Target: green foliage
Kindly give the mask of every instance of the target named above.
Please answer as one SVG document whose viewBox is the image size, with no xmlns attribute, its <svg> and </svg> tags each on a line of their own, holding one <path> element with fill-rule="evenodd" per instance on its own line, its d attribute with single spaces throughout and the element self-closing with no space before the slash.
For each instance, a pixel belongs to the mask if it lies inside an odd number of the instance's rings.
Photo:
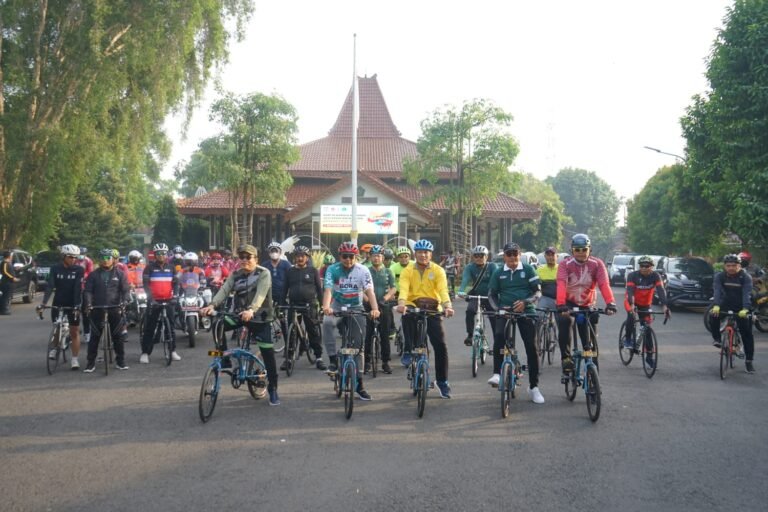
<svg viewBox="0 0 768 512">
<path fill-rule="evenodd" d="M 147 161 L 167 155 L 168 144 L 160 128 L 168 112 L 184 107 L 190 112 L 200 96 L 214 66 L 226 58 L 226 46 L 230 36 L 225 26 L 227 19 L 234 19 L 236 36 L 242 37 L 242 23 L 252 12 L 252 0 L 200 0 L 139 2 L 135 0 L 88 1 L 52 0 L 41 2 L 4 0 L 0 20 L 0 148 L 0 244 L 40 247 L 52 236 L 65 200 L 72 197 L 77 186 L 96 170 L 112 169 L 135 191 L 144 173 L 156 177 Z"/>
<path fill-rule="evenodd" d="M 58 235 L 51 245 L 53 247 L 69 243 L 89 247 L 92 251 L 104 248 L 116 248 L 123 250 L 131 246 L 130 230 L 124 216 L 115 205 L 110 202 L 108 198 L 89 187 L 84 186 L 79 188 L 66 209 L 66 215 L 62 216 L 61 224 L 58 228 Z"/>
<path fill-rule="evenodd" d="M 197 252 L 203 250 L 208 250 L 209 236 L 209 227 L 208 223 L 200 219 L 185 217 L 182 224 L 182 246 L 187 250 Z"/>
<path fill-rule="evenodd" d="M 548 246 L 560 247 L 562 240 L 563 227 L 573 222 L 564 212 L 564 205 L 558 194 L 554 190 L 551 185 L 535 178 L 532 174 L 522 172 L 519 176 L 519 184 L 513 189 L 504 190 L 518 198 L 541 209 L 541 218 L 537 221 L 525 221 L 516 225 L 514 229 L 516 241 L 526 248 L 538 250 L 542 250 Z"/>
<path fill-rule="evenodd" d="M 174 198 L 167 194 L 160 199 L 157 209 L 157 217 L 154 228 L 152 243 L 164 242 L 170 247 L 182 243 L 182 219 L 179 213 Z"/>
<path fill-rule="evenodd" d="M 611 249 L 612 239 L 616 229 L 618 210 L 620 206 L 620 201 L 611 187 L 593 172 L 580 169 L 567 168 L 560 170 L 556 176 L 547 178 L 546 182 L 552 186 L 565 205 L 565 212 L 572 220 L 570 227 L 573 231 L 587 233 L 592 241 L 593 250 L 597 255 L 606 256 Z"/>
<path fill-rule="evenodd" d="M 681 122 L 687 142 L 688 163 L 684 181 L 687 186 L 695 187 L 703 200 L 699 208 L 690 212 L 689 217 L 691 226 L 700 225 L 699 213 L 716 212 L 719 218 L 707 227 L 707 231 L 719 234 L 725 231 L 733 232 L 748 244 L 765 245 L 768 241 L 768 136 L 768 53 L 768 2 L 737 0 L 724 18 L 725 26 L 719 33 L 709 62 L 707 74 L 711 89 L 707 94 L 696 96 Z"/>
</svg>

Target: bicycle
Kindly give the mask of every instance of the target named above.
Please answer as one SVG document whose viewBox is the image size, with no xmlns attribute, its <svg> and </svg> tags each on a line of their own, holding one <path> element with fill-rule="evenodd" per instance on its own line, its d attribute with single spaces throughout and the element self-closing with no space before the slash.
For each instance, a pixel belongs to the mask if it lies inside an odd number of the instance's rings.
<svg viewBox="0 0 768 512">
<path fill-rule="evenodd" d="M 597 334 L 592 324 L 589 320 L 588 313 L 606 314 L 603 309 L 581 308 L 575 307 L 568 313 L 576 319 L 572 327 L 572 358 L 574 362 L 574 367 L 570 374 L 564 374 L 560 382 L 564 384 L 566 397 L 570 401 L 574 401 L 577 387 L 583 387 L 589 416 L 592 422 L 596 422 L 599 418 L 601 407 L 601 391 L 596 360 L 598 356 L 597 345 Z M 578 333 L 577 324 L 586 322 L 588 329 L 588 339 L 584 341 L 584 348 L 583 353 L 578 347 Z"/>
<path fill-rule="evenodd" d="M 741 348 L 741 337 L 737 323 L 738 313 L 730 310 L 725 313 L 721 312 L 720 316 L 724 318 L 724 324 L 721 328 L 720 367 L 720 376 L 721 380 L 726 379 L 728 368 L 734 368 L 734 357 L 744 358 L 744 354 Z M 752 312 L 746 317 L 751 320 Z M 722 338 L 725 333 L 726 339 Z"/>
<path fill-rule="evenodd" d="M 420 419 L 424 414 L 427 392 L 433 385 L 430 379 L 429 354 L 429 349 L 427 345 L 427 318 L 430 316 L 444 316 L 444 312 L 433 311 L 409 306 L 406 309 L 405 314 L 411 314 L 416 316 L 416 334 L 411 353 L 417 356 L 412 359 L 407 371 L 407 379 L 409 380 L 413 395 L 417 397 L 417 415 Z"/>
<path fill-rule="evenodd" d="M 284 320 L 284 313 L 278 308 L 275 309 L 275 317 L 271 324 L 272 333 L 271 334 L 271 338 L 273 342 L 273 349 L 276 354 L 280 353 L 285 349 L 286 341 L 286 337 L 283 331 L 282 323 Z"/>
<path fill-rule="evenodd" d="M 120 309 L 121 311 L 122 320 L 124 321 L 123 310 L 126 304 L 118 304 L 120 305 L 104 306 L 91 306 L 91 310 L 103 310 L 102 328 L 99 340 L 99 345 L 102 351 L 102 357 L 104 365 L 105 375 L 108 375 L 109 371 L 109 367 L 113 364 L 114 354 L 114 346 L 108 316 L 109 309 Z M 118 333 L 121 328 L 119 325 L 117 329 Z"/>
<path fill-rule="evenodd" d="M 402 330 L 402 325 L 399 325 L 395 333 L 394 344 L 398 356 L 402 355 L 404 347 L 404 338 Z"/>
<path fill-rule="evenodd" d="M 309 313 L 309 305 L 289 305 L 287 306 L 277 306 L 277 310 L 287 312 L 287 316 L 289 323 L 287 341 L 285 348 L 284 355 L 286 364 L 285 367 L 286 375 L 291 376 L 302 351 L 306 352 L 307 358 L 310 364 L 314 364 L 316 360 L 315 355 L 309 344 L 309 338 L 304 320 L 303 315 Z"/>
<path fill-rule="evenodd" d="M 540 366 L 544 365 L 545 355 L 549 366 L 554 359 L 555 350 L 558 345 L 558 338 L 556 316 L 556 310 L 552 309 L 541 309 L 537 308 L 536 311 L 544 313 L 543 318 L 537 318 L 537 329 L 536 334 L 537 338 L 537 351 L 540 361 Z"/>
<path fill-rule="evenodd" d="M 266 368 L 261 359 L 250 351 L 250 339 L 246 338 L 246 345 L 242 348 L 235 348 L 228 350 L 209 350 L 208 355 L 214 358 L 205 373 L 199 396 L 198 410 L 201 421 L 205 423 L 211 418 L 215 407 L 220 390 L 222 373 L 228 373 L 231 378 L 231 384 L 234 389 L 239 389 L 243 383 L 247 383 L 249 394 L 256 400 L 263 398 L 266 393 L 266 381 L 267 377 Z M 231 364 L 231 368 L 224 368 L 224 361 L 227 357 Z M 222 314 L 236 316 L 229 313 Z M 220 313 L 213 313 L 217 315 L 223 315 Z"/>
<path fill-rule="evenodd" d="M 43 315 L 42 311 L 45 309 L 58 309 L 57 316 L 53 324 L 48 340 L 46 358 L 48 375 L 53 375 L 57 368 L 60 361 L 63 363 L 67 361 L 66 351 L 70 349 L 71 338 L 69 333 L 70 327 L 66 311 L 72 311 L 79 312 L 80 307 L 48 306 L 44 306 L 40 305 L 38 311 L 38 316 L 42 321 Z M 52 353 L 55 357 L 50 357 Z"/>
<path fill-rule="evenodd" d="M 157 320 L 153 337 L 153 344 L 161 343 L 163 347 L 163 352 L 166 366 L 170 366 L 172 362 L 172 355 L 173 350 L 172 343 L 172 326 L 169 318 L 167 314 L 167 307 L 173 307 L 176 301 L 172 300 L 157 300 L 149 307 L 154 308 L 161 308 L 161 313 Z"/>
<path fill-rule="evenodd" d="M 381 341 L 379 327 L 380 322 L 378 318 L 372 320 L 373 331 L 371 335 L 370 346 L 371 354 L 370 352 L 371 373 L 373 378 L 377 378 L 378 367 L 381 356 Z"/>
<path fill-rule="evenodd" d="M 504 356 L 500 370 L 500 377 L 498 387 L 501 394 L 501 410 L 502 418 L 506 418 L 509 414 L 511 400 L 515 398 L 515 392 L 520 380 L 523 376 L 523 372 L 526 368 L 521 364 L 515 347 L 516 343 L 516 324 L 518 319 L 523 317 L 530 316 L 524 313 L 517 313 L 507 309 L 501 309 L 497 311 L 485 313 L 486 317 L 492 315 L 501 318 L 505 318 L 504 336 L 505 344 L 502 352 Z"/>
<path fill-rule="evenodd" d="M 633 358 L 634 354 L 641 354 L 643 368 L 646 376 L 650 379 L 654 376 L 658 366 L 658 347 L 657 338 L 655 332 L 652 328 L 649 321 L 639 319 L 638 313 L 645 315 L 658 315 L 664 313 L 652 311 L 649 307 L 646 309 L 638 309 L 634 316 L 634 323 L 640 323 L 639 327 L 634 330 L 634 336 L 632 340 L 632 347 L 626 347 L 624 342 L 627 323 L 627 319 L 622 323 L 619 333 L 619 354 L 622 362 L 626 367 L 630 364 Z M 666 324 L 669 318 L 665 317 L 664 324 Z M 642 343 L 642 351 L 640 348 Z"/>
<path fill-rule="evenodd" d="M 334 385 L 334 390 L 338 398 L 344 395 L 345 418 L 350 419 L 354 409 L 354 394 L 358 385 L 358 368 L 355 357 L 361 354 L 363 340 L 361 335 L 361 346 L 356 348 L 353 344 L 353 339 L 350 333 L 350 326 L 353 316 L 368 316 L 369 314 L 362 311 L 342 306 L 340 311 L 334 311 L 333 316 L 342 318 L 341 329 L 341 347 L 338 353 L 338 362 L 337 371 L 326 371 Z"/>
<path fill-rule="evenodd" d="M 478 360 L 484 366 L 487 356 L 490 350 L 487 338 L 485 334 L 485 316 L 481 304 L 482 300 L 488 299 L 488 296 L 470 295 L 465 297 L 468 300 L 476 300 L 477 308 L 475 312 L 474 325 L 472 337 L 471 356 L 471 369 L 473 378 L 477 376 L 478 372 Z"/>
</svg>

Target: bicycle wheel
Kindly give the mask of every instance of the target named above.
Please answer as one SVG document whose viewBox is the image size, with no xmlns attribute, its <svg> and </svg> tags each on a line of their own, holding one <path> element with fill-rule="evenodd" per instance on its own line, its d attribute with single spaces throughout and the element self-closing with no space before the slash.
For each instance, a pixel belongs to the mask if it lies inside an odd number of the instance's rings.
<svg viewBox="0 0 768 512">
<path fill-rule="evenodd" d="M 513 397 L 515 384 L 512 364 L 505 362 L 502 367 L 501 374 L 501 379 L 499 387 L 501 398 L 501 410 L 502 418 L 506 418 L 509 414 L 510 404 Z"/>
<path fill-rule="evenodd" d="M 428 389 L 428 376 L 426 362 L 418 365 L 417 369 L 416 382 L 417 410 L 417 416 L 422 419 L 425 408 L 426 397 Z"/>
<path fill-rule="evenodd" d="M 554 358 L 555 350 L 558 344 L 558 340 L 557 331 L 554 323 L 549 323 L 547 329 L 547 355 L 548 365 L 551 365 Z"/>
<path fill-rule="evenodd" d="M 343 366 L 343 356 L 339 355 L 339 364 L 338 369 L 335 375 L 334 388 L 337 398 L 340 398 L 343 392 L 341 378 Z"/>
<path fill-rule="evenodd" d="M 307 358 L 310 364 L 315 364 L 317 359 L 313 349 L 310 345 L 306 332 L 305 333 L 301 341 L 301 346 L 303 346 L 305 350 Z"/>
<path fill-rule="evenodd" d="M 104 365 L 105 375 L 109 375 L 109 368 L 111 361 L 112 344 L 110 328 L 109 322 L 105 320 L 102 330 L 99 343 L 103 352 L 103 359 Z"/>
<path fill-rule="evenodd" d="M 404 342 L 402 331 L 402 326 L 399 326 L 396 332 L 395 341 L 395 345 L 397 352 L 398 356 L 401 356 L 403 352 Z"/>
<path fill-rule="evenodd" d="M 381 343 L 378 334 L 374 333 L 371 338 L 371 360 L 372 376 L 373 378 L 377 377 L 377 373 L 379 364 L 380 352 L 380 347 Z"/>
<path fill-rule="evenodd" d="M 167 317 L 161 317 L 161 338 L 163 346 L 164 357 L 166 366 L 170 366 L 172 362 L 172 349 L 171 345 L 172 341 L 172 327 L 170 321 Z"/>
<path fill-rule="evenodd" d="M 586 369 L 585 388 L 587 407 L 589 416 L 592 422 L 596 422 L 599 418 L 601 407 L 601 392 L 597 368 L 593 364 L 588 364 Z"/>
<path fill-rule="evenodd" d="M 736 332 L 735 328 L 730 330 L 728 338 L 729 351 L 728 360 L 730 368 L 734 368 L 734 362 L 736 342 Z"/>
<path fill-rule="evenodd" d="M 629 365 L 632 360 L 634 353 L 634 349 L 632 348 L 626 348 L 624 345 L 625 334 L 627 321 L 625 320 L 621 325 L 619 334 L 618 343 L 619 353 L 621 361 L 625 366 Z M 634 336 L 633 338 L 633 347 L 634 347 Z"/>
<path fill-rule="evenodd" d="M 354 363 L 350 360 L 345 365 L 342 377 L 344 399 L 345 415 L 346 419 L 350 419 L 353 412 L 354 404 L 354 387 L 356 379 L 356 371 Z"/>
<path fill-rule="evenodd" d="M 645 326 L 645 333 L 643 342 L 642 357 L 643 368 L 646 375 L 649 379 L 653 377 L 657 369 L 658 357 L 658 352 L 657 339 L 655 333 L 650 326 Z"/>
<path fill-rule="evenodd" d="M 246 375 L 249 393 L 256 400 L 263 398 L 266 394 L 266 383 L 264 379 L 265 375 L 264 376 L 265 371 L 258 365 L 254 359 L 249 359 L 246 368 Z"/>
<path fill-rule="evenodd" d="M 481 335 L 480 348 L 480 361 L 483 366 L 486 362 L 486 359 L 489 349 L 487 338 L 484 333 Z"/>
<path fill-rule="evenodd" d="M 199 415 L 202 422 L 207 422 L 213 414 L 217 399 L 219 390 L 219 371 L 217 366 L 207 368 L 201 388 L 199 398 Z"/>
<path fill-rule="evenodd" d="M 568 377 L 563 380 L 566 398 L 570 401 L 574 401 L 578 385 L 575 372 L 575 368 Z"/>
<path fill-rule="evenodd" d="M 287 345 L 286 343 L 284 358 L 286 375 L 291 376 L 295 367 L 295 363 L 298 358 L 299 344 L 298 331 L 295 325 L 292 324 L 289 329 Z"/>
<path fill-rule="evenodd" d="M 281 324 L 278 318 L 271 323 L 272 335 L 273 349 L 275 353 L 280 353 L 284 350 L 286 342 L 285 334 L 282 330 Z"/>
<path fill-rule="evenodd" d="M 473 336 L 473 342 L 471 352 L 471 362 L 472 378 L 476 377 L 478 373 L 478 364 L 480 348 L 480 343 L 476 336 Z"/>
<path fill-rule="evenodd" d="M 47 346 L 46 358 L 47 366 L 47 371 L 49 375 L 53 375 L 58 366 L 61 352 L 61 341 L 60 336 L 61 330 L 59 324 L 54 324 Z M 52 353 L 54 357 L 51 357 Z"/>
<path fill-rule="evenodd" d="M 723 381 L 726 377 L 729 364 L 729 345 L 728 341 L 731 337 L 730 328 L 726 328 L 725 332 L 727 335 L 727 339 L 721 341 L 720 356 L 720 377 Z"/>
</svg>

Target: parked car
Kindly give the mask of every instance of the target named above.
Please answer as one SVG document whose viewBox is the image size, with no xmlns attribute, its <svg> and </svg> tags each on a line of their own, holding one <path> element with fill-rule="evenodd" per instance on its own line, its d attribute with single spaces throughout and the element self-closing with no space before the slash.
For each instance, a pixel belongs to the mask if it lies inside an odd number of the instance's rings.
<svg viewBox="0 0 768 512">
<path fill-rule="evenodd" d="M 631 265 L 632 258 L 638 255 L 635 253 L 615 253 L 613 257 L 606 262 L 610 282 L 611 286 L 626 285 L 626 275 L 627 267 Z"/>
<path fill-rule="evenodd" d="M 713 295 L 713 288 L 714 270 L 711 264 L 702 258 L 696 257 L 665 257 L 660 258 L 656 268 L 660 274 L 665 285 L 668 305 L 679 307 L 707 307 Z"/>
<path fill-rule="evenodd" d="M 61 254 L 57 251 L 41 251 L 35 255 L 34 259 L 36 267 L 37 281 L 37 291 L 43 291 L 46 289 L 51 267 L 61 261 Z"/>
<path fill-rule="evenodd" d="M 11 263 L 15 273 L 20 280 L 14 284 L 12 299 L 22 299 L 24 303 L 31 303 L 35 296 L 37 289 L 37 277 L 35 263 L 31 254 L 20 249 L 11 249 L 12 256 Z"/>
<path fill-rule="evenodd" d="M 532 265 L 535 269 L 540 265 L 540 261 L 544 263 L 543 259 L 539 260 L 538 256 L 533 252 L 530 251 L 521 253 L 520 259 L 522 263 Z M 503 266 L 504 264 L 503 252 L 500 252 L 491 260 L 497 265 Z"/>
</svg>

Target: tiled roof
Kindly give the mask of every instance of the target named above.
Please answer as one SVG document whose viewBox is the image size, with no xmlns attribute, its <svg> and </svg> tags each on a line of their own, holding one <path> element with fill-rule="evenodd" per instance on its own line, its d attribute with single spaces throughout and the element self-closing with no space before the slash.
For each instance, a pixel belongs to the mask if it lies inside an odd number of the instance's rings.
<svg viewBox="0 0 768 512">
<path fill-rule="evenodd" d="M 358 77 L 359 112 L 358 127 L 358 138 L 364 138 L 373 137 L 377 138 L 400 137 L 400 133 L 395 126 L 390 115 L 376 77 L 375 74 L 371 77 Z M 329 132 L 329 137 L 351 138 L 352 130 L 353 98 L 353 92 L 351 88 L 336 122 Z"/>
<path fill-rule="evenodd" d="M 293 184 L 286 193 L 286 204 L 280 208 L 265 204 L 257 204 L 253 207 L 261 213 L 285 213 L 305 203 L 313 204 L 315 197 L 320 195 L 330 186 L 334 186 L 336 180 L 323 183 L 298 182 Z M 180 213 L 204 215 L 211 214 L 225 214 L 229 212 L 230 204 L 229 193 L 225 190 L 219 190 L 197 197 L 181 199 L 177 203 Z"/>
</svg>

